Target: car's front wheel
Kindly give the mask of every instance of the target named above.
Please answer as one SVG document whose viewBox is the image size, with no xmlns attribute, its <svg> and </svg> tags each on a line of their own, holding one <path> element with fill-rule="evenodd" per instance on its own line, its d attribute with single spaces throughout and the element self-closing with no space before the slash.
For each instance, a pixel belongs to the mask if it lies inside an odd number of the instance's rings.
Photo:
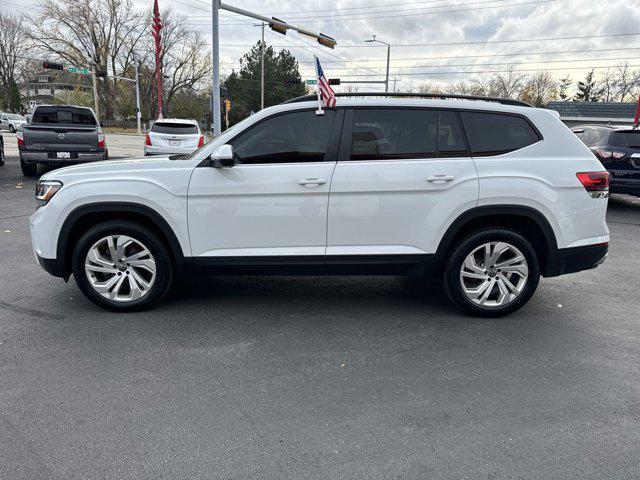
<svg viewBox="0 0 640 480">
<path fill-rule="evenodd" d="M 88 298 L 99 306 L 115 311 L 136 311 L 145 309 L 160 301 L 170 288 L 173 277 L 172 261 L 167 248 L 158 236 L 150 229 L 140 224 L 124 221 L 107 221 L 91 228 L 81 237 L 74 250 L 72 261 L 72 271 L 77 285 Z"/>
<path fill-rule="evenodd" d="M 515 231 L 504 229 L 492 228 L 478 231 L 466 237 L 455 246 L 445 267 L 444 286 L 448 295 L 455 304 L 463 310 L 473 315 L 484 317 L 497 317 L 506 315 L 516 311 L 527 303 L 534 293 L 539 283 L 540 270 L 536 251 L 524 237 Z"/>
</svg>

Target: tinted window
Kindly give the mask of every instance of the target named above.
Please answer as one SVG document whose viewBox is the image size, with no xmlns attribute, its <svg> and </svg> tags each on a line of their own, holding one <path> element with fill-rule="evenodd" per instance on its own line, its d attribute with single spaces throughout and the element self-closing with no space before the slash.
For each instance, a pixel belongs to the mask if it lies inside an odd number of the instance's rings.
<svg viewBox="0 0 640 480">
<path fill-rule="evenodd" d="M 175 135 L 194 134 L 198 134 L 198 128 L 195 124 L 180 123 L 160 122 L 156 122 L 152 127 L 151 131 L 156 133 L 171 134 Z"/>
<path fill-rule="evenodd" d="M 38 107 L 33 114 L 31 121 L 32 123 L 55 124 L 96 125 L 95 117 L 90 109 L 77 107 L 53 107 Z"/>
<path fill-rule="evenodd" d="M 351 160 L 370 160 L 432 158 L 439 156 L 453 156 L 466 155 L 466 149 L 460 127 L 455 112 L 421 109 L 355 109 L 353 115 L 353 125 L 351 143 Z"/>
<path fill-rule="evenodd" d="M 531 126 L 524 118 L 512 115 L 478 112 L 460 112 L 472 155 L 481 156 L 499 155 L 525 147 L 539 141 L 539 136 Z"/>
<path fill-rule="evenodd" d="M 353 123 L 351 147 L 351 160 L 368 160 L 436 157 L 438 112 L 434 110 L 402 109 L 356 109 L 353 113 Z"/>
<path fill-rule="evenodd" d="M 243 164 L 270 163 L 319 162 L 324 160 L 327 147 L 335 114 L 334 110 L 325 110 L 325 115 L 317 116 L 314 111 L 309 110 L 278 115 L 262 122 L 239 135 L 231 142 L 236 160 Z"/>
<path fill-rule="evenodd" d="M 624 132 L 612 132 L 610 139 L 611 146 L 614 146 L 628 148 L 640 148 L 640 131 L 628 131 Z"/>
</svg>

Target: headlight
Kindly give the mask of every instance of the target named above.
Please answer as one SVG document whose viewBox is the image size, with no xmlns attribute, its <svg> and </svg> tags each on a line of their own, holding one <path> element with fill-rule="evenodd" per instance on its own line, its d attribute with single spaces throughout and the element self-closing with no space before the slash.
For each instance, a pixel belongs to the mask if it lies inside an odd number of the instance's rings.
<svg viewBox="0 0 640 480">
<path fill-rule="evenodd" d="M 63 186 L 62 182 L 54 180 L 43 180 L 36 183 L 35 193 L 37 206 L 40 207 L 46 205 L 49 201 Z"/>
</svg>

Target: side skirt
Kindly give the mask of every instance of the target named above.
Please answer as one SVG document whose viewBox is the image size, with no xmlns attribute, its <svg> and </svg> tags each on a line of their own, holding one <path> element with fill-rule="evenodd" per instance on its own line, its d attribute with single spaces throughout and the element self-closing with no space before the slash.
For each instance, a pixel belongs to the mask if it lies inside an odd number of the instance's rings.
<svg viewBox="0 0 640 480">
<path fill-rule="evenodd" d="M 425 272 L 430 272 L 433 264 L 434 255 L 351 255 L 349 256 L 270 256 L 236 257 L 192 257 L 190 260 L 197 274 L 204 275 L 401 275 L 424 276 Z"/>
</svg>

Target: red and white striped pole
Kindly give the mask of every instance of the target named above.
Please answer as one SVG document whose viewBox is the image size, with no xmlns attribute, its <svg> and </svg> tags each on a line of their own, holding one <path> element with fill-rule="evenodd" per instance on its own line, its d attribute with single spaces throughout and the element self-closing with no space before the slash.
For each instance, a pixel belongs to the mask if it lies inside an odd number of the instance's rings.
<svg viewBox="0 0 640 480">
<path fill-rule="evenodd" d="M 155 42 L 155 60 L 156 72 L 157 94 L 157 101 L 158 119 L 163 119 L 162 86 L 161 55 L 161 35 L 162 25 L 159 13 L 158 0 L 154 0 L 153 23 L 152 32 Z"/>
<path fill-rule="evenodd" d="M 636 129 L 638 128 L 640 119 L 640 96 L 639 96 L 637 105 L 633 128 Z"/>
</svg>

